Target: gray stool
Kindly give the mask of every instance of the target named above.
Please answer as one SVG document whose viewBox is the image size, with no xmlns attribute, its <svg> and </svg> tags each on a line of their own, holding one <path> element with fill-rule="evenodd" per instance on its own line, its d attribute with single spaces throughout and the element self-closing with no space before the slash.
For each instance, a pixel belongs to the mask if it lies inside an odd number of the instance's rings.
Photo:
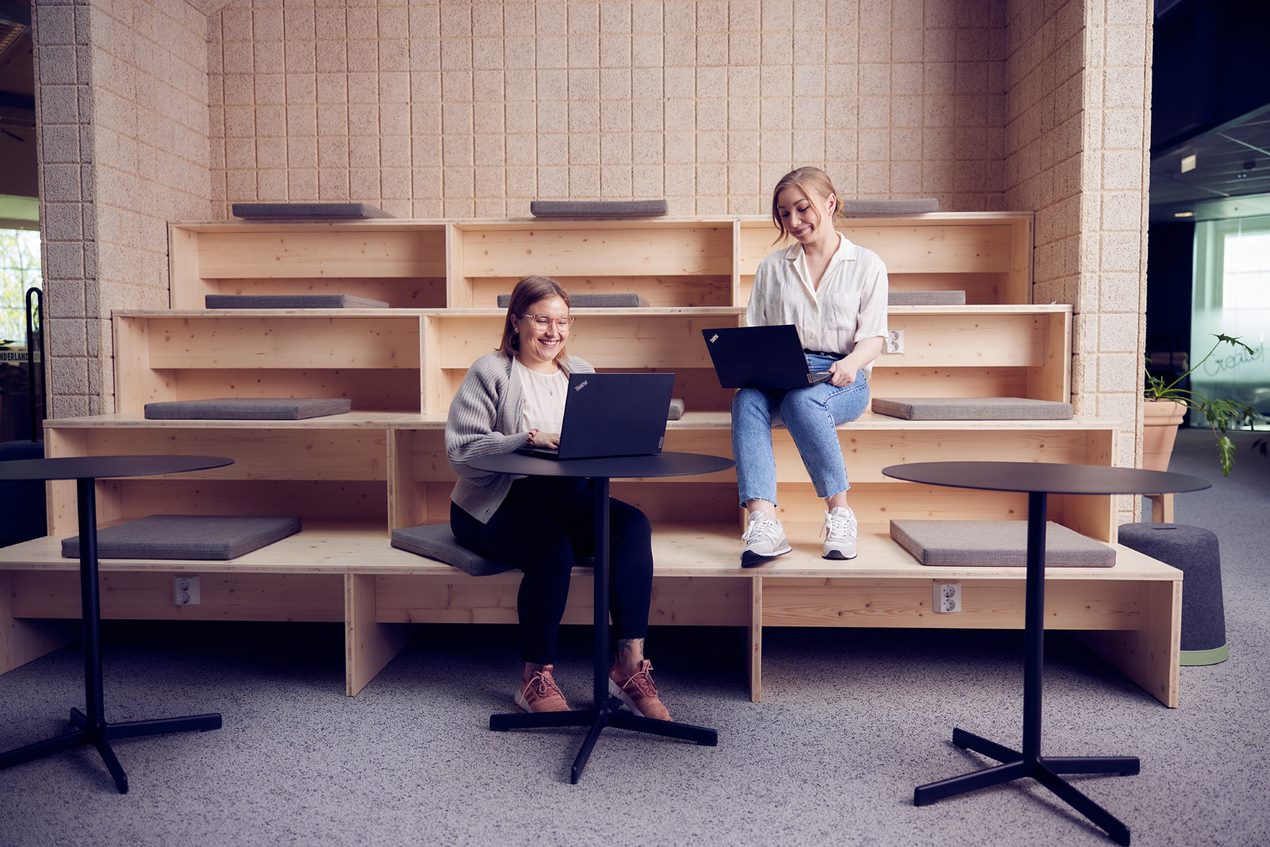
<svg viewBox="0 0 1270 847">
<path fill-rule="evenodd" d="M 1211 531 L 1198 527 L 1176 524 L 1135 523 L 1120 526 L 1119 542 L 1148 556 L 1176 567 L 1184 573 L 1183 590 L 1180 666 L 1210 665 L 1224 662 L 1228 657 L 1228 648 L 1226 640 L 1218 538 Z"/>
</svg>

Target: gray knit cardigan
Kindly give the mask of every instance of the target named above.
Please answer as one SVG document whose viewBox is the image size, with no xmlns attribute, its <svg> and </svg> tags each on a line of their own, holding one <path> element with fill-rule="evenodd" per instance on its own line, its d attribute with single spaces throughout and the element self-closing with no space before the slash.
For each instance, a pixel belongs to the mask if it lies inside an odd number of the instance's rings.
<svg viewBox="0 0 1270 847">
<path fill-rule="evenodd" d="M 505 499 L 513 480 L 512 475 L 484 472 L 468 466 L 468 461 L 478 456 L 509 453 L 528 445 L 528 433 L 521 430 L 524 400 L 520 382 L 512 379 L 512 359 L 498 352 L 492 352 L 479 358 L 469 369 L 449 408 L 445 433 L 446 456 L 459 478 L 451 495 L 451 500 L 483 524 L 487 523 Z M 594 373 L 594 368 L 581 358 L 571 356 L 560 364 L 566 373 Z"/>
</svg>

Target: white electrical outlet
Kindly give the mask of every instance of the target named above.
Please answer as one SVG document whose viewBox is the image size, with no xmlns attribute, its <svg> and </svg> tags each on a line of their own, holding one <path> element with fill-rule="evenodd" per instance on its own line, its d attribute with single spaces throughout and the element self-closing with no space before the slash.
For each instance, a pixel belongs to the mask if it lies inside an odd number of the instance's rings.
<svg viewBox="0 0 1270 847">
<path fill-rule="evenodd" d="M 956 613 L 962 611 L 962 602 L 961 587 L 959 582 L 933 582 L 933 594 L 932 607 L 936 613 Z"/>
<path fill-rule="evenodd" d="M 199 605 L 201 601 L 200 584 L 200 576 L 175 576 L 173 582 L 173 603 L 178 606 Z"/>
<path fill-rule="evenodd" d="M 904 347 L 904 331 L 899 329 L 892 329 L 886 338 L 884 348 L 884 353 L 895 354 L 899 354 L 903 353 Z"/>
</svg>

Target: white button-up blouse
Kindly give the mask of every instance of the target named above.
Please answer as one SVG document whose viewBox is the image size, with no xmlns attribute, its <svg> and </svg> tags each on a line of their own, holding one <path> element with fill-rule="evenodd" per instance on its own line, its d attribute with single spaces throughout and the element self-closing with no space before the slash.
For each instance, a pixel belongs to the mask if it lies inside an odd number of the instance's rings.
<svg viewBox="0 0 1270 847">
<path fill-rule="evenodd" d="M 794 324 L 805 349 L 849 355 L 857 342 L 868 337 L 888 335 L 887 321 L 888 279 L 885 265 L 877 254 L 854 244 L 839 233 L 839 246 L 829 262 L 818 290 L 811 279 L 802 245 L 797 243 L 768 255 L 758 266 L 745 316 L 746 326 Z"/>
</svg>

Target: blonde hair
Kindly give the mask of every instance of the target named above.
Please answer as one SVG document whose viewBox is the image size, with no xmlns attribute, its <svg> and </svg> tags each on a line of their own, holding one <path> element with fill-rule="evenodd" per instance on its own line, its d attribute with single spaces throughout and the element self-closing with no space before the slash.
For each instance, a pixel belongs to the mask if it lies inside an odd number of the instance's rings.
<svg viewBox="0 0 1270 847">
<path fill-rule="evenodd" d="M 771 204 L 771 214 L 773 222 L 780 233 L 775 241 L 779 241 L 789 236 L 789 232 L 778 208 L 778 198 L 782 191 L 790 187 L 796 187 L 815 208 L 816 204 L 812 199 L 812 190 L 821 197 L 826 198 L 837 193 L 829 177 L 822 169 L 811 166 L 804 166 L 789 172 L 780 179 L 773 190 Z M 830 216 L 840 216 L 842 207 L 840 199 Z"/>
<path fill-rule="evenodd" d="M 558 297 L 564 301 L 567 308 L 571 307 L 569 295 L 560 283 L 552 278 L 543 276 L 529 276 L 518 281 L 511 292 L 504 328 L 498 351 L 509 358 L 514 358 L 519 348 L 519 334 L 516 330 L 516 322 L 536 302 L 554 297 Z M 567 360 L 566 345 L 562 344 L 556 356 L 557 363 L 567 370 L 565 364 Z"/>
</svg>

